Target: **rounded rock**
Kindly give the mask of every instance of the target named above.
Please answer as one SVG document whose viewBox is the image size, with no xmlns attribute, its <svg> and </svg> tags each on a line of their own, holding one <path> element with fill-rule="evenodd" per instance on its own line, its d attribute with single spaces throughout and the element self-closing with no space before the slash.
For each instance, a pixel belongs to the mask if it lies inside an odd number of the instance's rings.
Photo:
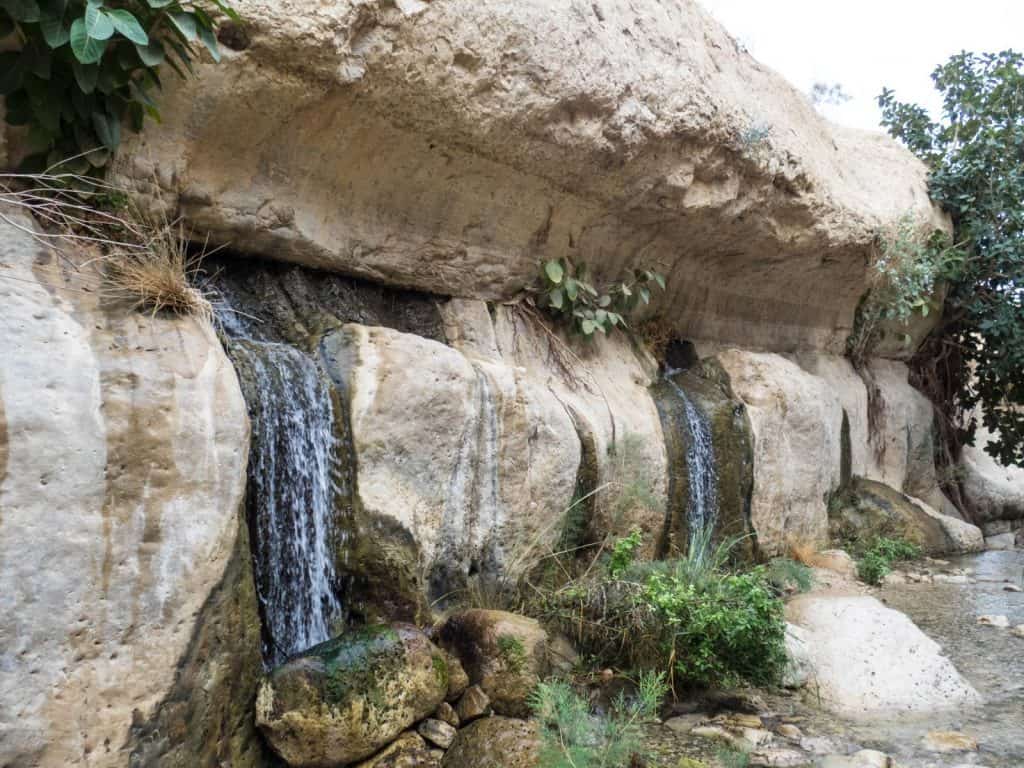
<svg viewBox="0 0 1024 768">
<path fill-rule="evenodd" d="M 538 726 L 535 722 L 495 716 L 477 720 L 467 727 L 460 730 L 442 762 L 442 768 L 535 768 L 539 767 L 540 738 Z"/>
<path fill-rule="evenodd" d="M 369 627 L 351 631 L 300 654 L 274 670 L 262 681 L 256 703 L 256 722 L 274 751 L 295 768 L 319 768 L 347 764 L 369 757 L 416 722 L 432 714 L 443 700 L 449 684 L 444 654 L 415 627 L 403 625 Z"/>
</svg>

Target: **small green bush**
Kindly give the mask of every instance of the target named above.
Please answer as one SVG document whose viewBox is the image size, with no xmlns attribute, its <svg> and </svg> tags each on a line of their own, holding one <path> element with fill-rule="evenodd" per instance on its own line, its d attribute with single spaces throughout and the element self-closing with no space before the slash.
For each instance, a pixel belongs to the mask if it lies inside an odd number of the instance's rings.
<svg viewBox="0 0 1024 768">
<path fill-rule="evenodd" d="M 744 572 L 728 570 L 728 558 L 735 541 L 712 545 L 709 536 L 697 537 L 690 555 L 675 560 L 634 564 L 612 575 L 610 570 L 589 569 L 584 576 L 569 582 L 546 597 L 539 613 L 575 639 L 581 651 L 605 666 L 662 671 L 672 680 L 674 686 L 728 684 L 744 681 L 756 684 L 771 684 L 779 678 L 785 666 L 783 604 L 762 566 Z"/>
<path fill-rule="evenodd" d="M 750 757 L 748 753 L 734 747 L 726 746 L 722 746 L 716 752 L 717 759 L 723 768 L 747 768 L 750 764 Z"/>
<path fill-rule="evenodd" d="M 165 61 L 184 79 L 203 46 L 216 61 L 220 59 L 214 16 L 218 11 L 237 22 L 238 14 L 223 0 L 180 2 L 176 0 L 118 0 L 109 4 L 101 0 L 0 0 L 0 38 L 12 37 L 18 49 L 0 53 L 0 96 L 6 97 L 6 123 L 27 128 L 32 157 L 26 167 L 39 171 L 62 163 L 62 172 L 84 174 L 91 168 L 102 168 L 120 143 L 121 123 L 126 120 L 135 131 L 141 130 L 146 115 L 161 120 L 154 93 L 163 87 L 157 71 Z"/>
<path fill-rule="evenodd" d="M 523 643 L 517 636 L 505 634 L 498 636 L 497 641 L 499 652 L 499 657 L 505 669 L 514 673 L 520 672 L 524 667 L 527 661 L 527 654 Z"/>
<path fill-rule="evenodd" d="M 608 564 L 609 575 L 613 578 L 617 578 L 633 564 L 638 549 L 642 542 L 642 536 L 640 531 L 634 531 L 628 536 L 620 539 L 614 543 Z"/>
<path fill-rule="evenodd" d="M 565 258 L 544 262 L 541 267 L 540 283 L 537 289 L 537 304 L 587 338 L 592 337 L 595 333 L 608 334 L 616 328 L 627 328 L 626 317 L 638 307 L 650 303 L 652 283 L 665 290 L 665 278 L 659 273 L 649 269 L 634 271 L 625 279 L 595 287 L 586 264 L 577 265 Z"/>
<path fill-rule="evenodd" d="M 813 585 L 813 572 L 811 568 L 804 564 L 795 560 L 787 558 L 775 558 L 766 565 L 766 577 L 768 582 L 777 592 L 782 593 L 794 589 L 798 592 L 803 593 L 809 591 Z"/>
<path fill-rule="evenodd" d="M 586 701 L 564 681 L 552 680 L 541 683 L 533 693 L 529 702 L 541 727 L 540 768 L 627 768 L 642 751 L 639 725 L 655 717 L 667 690 L 663 675 L 643 674 L 639 677 L 637 694 L 631 699 L 620 693 L 607 713 L 600 715 L 593 712 Z"/>
<path fill-rule="evenodd" d="M 921 557 L 921 549 L 917 545 L 900 538 L 879 537 L 865 550 L 858 560 L 858 575 L 860 579 L 869 584 L 880 585 L 884 579 L 892 570 L 891 566 L 895 562 L 915 559 Z"/>
</svg>

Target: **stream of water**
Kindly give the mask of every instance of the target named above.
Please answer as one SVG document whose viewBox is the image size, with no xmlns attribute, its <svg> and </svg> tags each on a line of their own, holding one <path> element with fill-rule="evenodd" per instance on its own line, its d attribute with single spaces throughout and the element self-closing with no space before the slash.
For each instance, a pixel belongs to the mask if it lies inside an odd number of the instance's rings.
<svg viewBox="0 0 1024 768">
<path fill-rule="evenodd" d="M 714 525 L 717 509 L 717 495 L 718 479 L 716 471 L 711 429 L 708 420 L 683 389 L 673 378 L 679 371 L 670 369 L 665 372 L 665 379 L 682 401 L 689 439 L 685 442 L 689 482 L 688 486 L 689 502 L 687 513 L 691 548 L 706 528 Z"/>
</svg>

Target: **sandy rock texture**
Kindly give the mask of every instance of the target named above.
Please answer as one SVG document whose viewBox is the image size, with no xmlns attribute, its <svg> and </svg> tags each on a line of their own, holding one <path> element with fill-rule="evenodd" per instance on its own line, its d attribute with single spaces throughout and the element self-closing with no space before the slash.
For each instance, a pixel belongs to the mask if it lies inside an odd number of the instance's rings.
<svg viewBox="0 0 1024 768">
<path fill-rule="evenodd" d="M 126 766 L 125 746 L 134 717 L 147 719 L 170 688 L 205 601 L 221 580 L 235 544 L 248 447 L 248 421 L 235 374 L 210 327 L 193 319 L 155 318 L 101 296 L 99 272 L 82 264 L 89 256 L 70 249 L 60 256 L 35 242 L 31 220 L 5 209 L 6 222 L 0 221 L 0 504 L 0 734 L 0 764 L 43 766 Z"/>
<path fill-rule="evenodd" d="M 974 513 L 988 536 L 996 536 L 1024 526 L 1024 468 L 1004 466 L 986 452 L 985 447 L 994 437 L 983 426 L 979 426 L 974 446 L 964 447 L 961 463 L 964 473 L 964 494 Z"/>
<path fill-rule="evenodd" d="M 808 348 L 841 352 L 864 281 L 876 230 L 908 211 L 946 227 L 927 199 L 924 166 L 887 137 L 828 125 L 798 90 L 744 52 L 693 0 L 678 3 L 464 0 L 346 0 L 325 5 L 304 0 L 239 0 L 237 9 L 246 20 L 245 32 L 223 35 L 237 49 L 162 99 L 163 125 L 152 125 L 124 151 L 121 176 L 149 192 L 163 188 L 163 205 L 179 206 L 192 225 L 243 251 L 351 273 L 388 283 L 474 298 L 510 298 L 533 278 L 538 260 L 564 256 L 591 262 L 609 275 L 631 265 L 660 265 L 669 277 L 669 290 L 656 307 L 686 336 L 781 350 Z"/>
<path fill-rule="evenodd" d="M 872 596 L 810 593 L 796 598 L 787 605 L 787 619 L 803 629 L 803 659 L 810 665 L 812 685 L 826 708 L 845 716 L 875 716 L 885 713 L 918 713 L 954 709 L 979 702 L 979 695 L 942 653 L 940 646 L 926 635 L 904 614 L 886 607 Z"/>
</svg>

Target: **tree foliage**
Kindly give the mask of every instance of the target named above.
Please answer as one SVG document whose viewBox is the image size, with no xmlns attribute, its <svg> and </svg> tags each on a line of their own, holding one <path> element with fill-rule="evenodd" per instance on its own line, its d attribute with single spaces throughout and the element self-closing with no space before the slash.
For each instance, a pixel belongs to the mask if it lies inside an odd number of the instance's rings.
<svg viewBox="0 0 1024 768">
<path fill-rule="evenodd" d="M 977 425 L 978 406 L 986 427 L 999 435 L 987 448 L 1003 464 L 1024 465 L 1024 205 L 1024 56 L 1015 51 L 983 54 L 959 53 L 933 72 L 932 78 L 943 99 L 942 115 L 935 121 L 922 106 L 898 101 L 892 90 L 885 89 L 879 98 L 885 128 L 928 164 L 930 194 L 953 218 L 956 242 L 962 243 L 967 255 L 950 281 L 943 321 L 928 346 L 933 374 L 944 380 L 929 392 L 957 427 L 956 440 L 970 440 Z"/>
<path fill-rule="evenodd" d="M 192 70 L 201 46 L 216 60 L 220 59 L 214 14 L 219 13 L 238 21 L 237 13 L 222 0 L 211 0 L 209 4 L 169 0 L 0 0 L 0 38 L 14 38 L 15 49 L 0 53 L 0 95 L 6 98 L 6 123 L 27 128 L 31 157 L 27 167 L 38 171 L 74 157 L 61 170 L 79 173 L 103 167 L 120 143 L 122 121 L 127 120 L 132 129 L 140 131 L 146 116 L 161 120 L 155 93 L 163 87 L 157 71 L 164 61 L 182 77 Z"/>
</svg>

